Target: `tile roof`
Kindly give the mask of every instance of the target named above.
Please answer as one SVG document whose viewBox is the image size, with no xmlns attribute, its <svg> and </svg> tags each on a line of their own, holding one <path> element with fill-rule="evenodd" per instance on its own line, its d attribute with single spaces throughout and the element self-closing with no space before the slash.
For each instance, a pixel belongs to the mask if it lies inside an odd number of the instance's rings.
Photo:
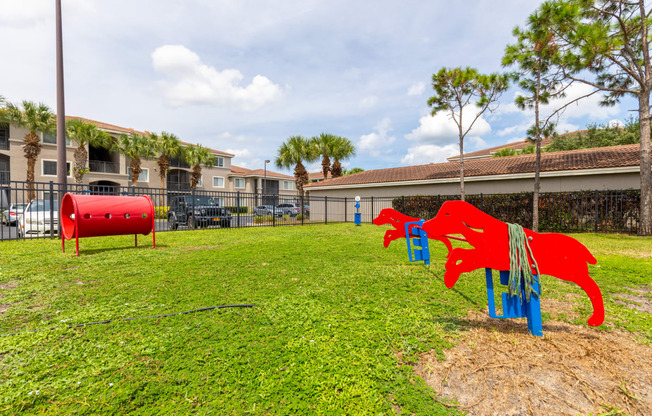
<svg viewBox="0 0 652 416">
<path fill-rule="evenodd" d="M 249 176 L 258 176 L 265 177 L 265 173 L 268 178 L 273 178 L 290 179 L 294 180 L 294 177 L 287 175 L 267 170 L 266 174 L 264 169 L 259 169 L 253 170 L 242 167 L 231 165 L 231 173 L 236 175 Z"/>
<path fill-rule="evenodd" d="M 317 171 L 319 172 L 314 172 L 308 173 L 309 180 L 323 180 L 323 171 Z M 327 175 L 327 179 L 333 178 L 332 177 L 332 175 L 330 171 L 329 171 Z"/>
<path fill-rule="evenodd" d="M 639 144 L 627 145 L 547 153 L 541 153 L 541 172 L 639 166 L 640 160 Z M 306 185 L 306 188 L 313 188 L 344 185 L 365 184 L 455 178 L 459 177 L 459 162 L 448 162 L 443 163 L 374 170 L 370 170 L 321 182 Z M 466 177 L 514 174 L 534 172 L 536 154 L 527 154 L 507 157 L 465 160 L 464 167 Z"/>
<path fill-rule="evenodd" d="M 86 118 L 75 116 L 66 116 L 66 120 L 72 120 L 74 119 L 79 120 L 96 125 L 98 127 L 104 130 L 112 131 L 129 134 L 137 133 L 138 134 L 148 134 L 148 131 L 139 131 L 132 128 L 127 128 Z M 213 153 L 226 156 L 235 157 L 235 155 L 233 154 L 209 148 Z M 181 141 L 180 142 L 183 146 L 195 145 L 187 142 Z"/>
<path fill-rule="evenodd" d="M 522 141 L 514 142 L 505 144 L 464 154 L 464 158 L 489 158 L 493 153 L 506 148 L 510 148 L 516 150 L 520 150 L 530 145 L 536 144 L 533 140 L 525 139 Z M 580 130 L 561 134 L 556 137 L 570 135 L 587 133 L 587 130 Z M 546 137 L 541 140 L 542 147 L 549 145 L 553 140 L 554 137 Z M 459 154 L 446 159 L 449 161 L 459 161 Z"/>
</svg>

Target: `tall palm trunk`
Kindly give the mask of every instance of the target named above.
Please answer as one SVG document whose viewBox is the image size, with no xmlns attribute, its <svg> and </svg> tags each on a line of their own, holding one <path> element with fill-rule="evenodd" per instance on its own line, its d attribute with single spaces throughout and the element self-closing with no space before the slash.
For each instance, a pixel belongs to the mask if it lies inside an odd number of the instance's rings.
<svg viewBox="0 0 652 416">
<path fill-rule="evenodd" d="M 28 183 L 28 196 L 29 200 L 35 199 L 36 195 L 34 188 L 35 171 L 35 167 L 38 156 L 40 154 L 42 145 L 38 136 L 35 132 L 31 131 L 23 138 L 24 143 L 23 147 L 24 155 L 27 159 L 27 176 L 26 180 Z"/>
<path fill-rule="evenodd" d="M 141 163 L 141 159 L 139 157 L 135 157 L 130 160 L 132 186 L 136 187 L 140 173 L 142 173 Z"/>
<path fill-rule="evenodd" d="M 322 161 L 322 169 L 324 180 L 326 180 L 328 175 L 328 173 L 331 169 L 331 164 L 329 156 L 325 154 Z"/>
<path fill-rule="evenodd" d="M 201 165 L 194 165 L 191 170 L 191 189 L 195 189 L 199 182 L 201 178 L 201 174 L 202 168 L 201 170 Z"/>
<path fill-rule="evenodd" d="M 339 160 L 336 158 L 332 165 L 331 170 L 332 177 L 335 178 L 342 176 L 342 168 Z"/>
<path fill-rule="evenodd" d="M 295 182 L 300 195 L 304 195 L 304 191 L 303 187 L 308 183 L 308 174 L 304 166 L 300 161 L 296 165 L 294 170 Z"/>
<path fill-rule="evenodd" d="M 84 145 L 80 145 L 74 152 L 74 168 L 73 173 L 76 184 L 82 184 L 83 176 L 86 170 L 86 163 L 88 159 L 88 153 Z"/>
<path fill-rule="evenodd" d="M 165 190 L 166 184 L 166 179 L 168 170 L 169 172 L 170 164 L 169 158 L 166 154 L 161 154 L 159 158 L 157 163 L 159 167 L 159 174 L 161 182 L 161 188 Z"/>
</svg>

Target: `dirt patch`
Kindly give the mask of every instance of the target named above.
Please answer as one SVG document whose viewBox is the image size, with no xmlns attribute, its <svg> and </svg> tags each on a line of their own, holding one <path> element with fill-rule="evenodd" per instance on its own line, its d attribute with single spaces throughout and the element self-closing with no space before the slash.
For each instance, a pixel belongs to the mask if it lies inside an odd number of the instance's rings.
<svg viewBox="0 0 652 416">
<path fill-rule="evenodd" d="M 526 320 L 501 320 L 475 314 L 467 318 L 470 329 L 462 334 L 458 344 L 445 352 L 446 361 L 438 361 L 434 353 L 423 353 L 415 370 L 440 397 L 456 400 L 460 409 L 471 415 L 532 415 L 604 413 L 619 410 L 631 415 L 651 415 L 652 409 L 652 347 L 635 343 L 633 334 L 619 331 L 610 332 L 561 322 L 549 321 L 544 324 L 544 337 L 533 337 L 528 334 Z"/>
<path fill-rule="evenodd" d="M 0 289 L 5 290 L 12 290 L 18 288 L 19 286 L 18 284 L 10 283 L 6 283 L 4 284 L 0 284 Z"/>
<path fill-rule="evenodd" d="M 4 314 L 9 308 L 12 305 L 10 304 L 0 304 L 0 314 Z"/>
<path fill-rule="evenodd" d="M 631 289 L 638 295 L 626 294 L 614 294 L 614 302 L 628 307 L 634 309 L 638 310 L 640 312 L 645 313 L 652 314 L 652 302 L 646 295 L 650 293 L 649 288 L 647 291 L 642 289 Z"/>
</svg>

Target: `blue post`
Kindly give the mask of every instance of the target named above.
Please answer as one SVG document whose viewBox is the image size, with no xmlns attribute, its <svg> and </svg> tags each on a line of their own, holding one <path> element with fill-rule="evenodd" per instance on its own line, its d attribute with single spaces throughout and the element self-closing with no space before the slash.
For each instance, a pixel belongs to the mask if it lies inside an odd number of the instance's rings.
<svg viewBox="0 0 652 416">
<path fill-rule="evenodd" d="M 511 296 L 507 293 L 502 293 L 503 315 L 497 315 L 495 307 L 494 292 L 492 269 L 486 268 L 486 278 L 489 314 L 492 318 L 504 319 L 509 318 L 527 318 L 528 330 L 531 335 L 538 336 L 543 336 L 540 303 L 539 296 L 532 294 L 529 301 L 526 300 L 524 283 L 521 284 L 521 298 L 517 295 Z M 509 271 L 500 271 L 500 284 L 507 285 L 509 281 Z M 534 276 L 533 288 L 536 293 L 540 293 L 539 286 L 538 275 Z"/>
<path fill-rule="evenodd" d="M 361 221 L 360 204 L 359 202 L 361 197 L 357 196 L 355 198 L 355 205 L 356 211 L 354 214 L 354 223 L 356 226 L 360 226 L 361 225 Z"/>
</svg>

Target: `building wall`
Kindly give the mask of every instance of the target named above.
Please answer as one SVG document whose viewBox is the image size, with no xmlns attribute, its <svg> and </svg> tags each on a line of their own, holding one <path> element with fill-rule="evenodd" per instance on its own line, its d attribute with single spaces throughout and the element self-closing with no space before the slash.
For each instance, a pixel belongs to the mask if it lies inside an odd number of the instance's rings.
<svg viewBox="0 0 652 416">
<path fill-rule="evenodd" d="M 370 221 L 384 208 L 391 208 L 391 197 L 419 195 L 459 195 L 459 181 L 447 183 L 397 186 L 371 186 L 355 188 L 337 189 L 330 189 L 326 188 L 311 190 L 310 194 L 311 219 L 318 221 L 324 221 L 327 212 L 329 221 L 353 221 L 355 209 L 355 196 L 366 197 L 374 197 L 373 208 L 369 200 L 365 199 L 362 204 L 361 211 L 364 222 Z M 545 177 L 541 178 L 541 192 L 567 192 L 587 190 L 613 190 L 640 189 L 640 173 L 623 173 Z M 487 194 L 529 192 L 533 192 L 533 179 L 518 179 L 471 181 L 465 181 L 465 190 L 467 194 Z M 332 198 L 325 202 L 324 197 Z"/>
</svg>

